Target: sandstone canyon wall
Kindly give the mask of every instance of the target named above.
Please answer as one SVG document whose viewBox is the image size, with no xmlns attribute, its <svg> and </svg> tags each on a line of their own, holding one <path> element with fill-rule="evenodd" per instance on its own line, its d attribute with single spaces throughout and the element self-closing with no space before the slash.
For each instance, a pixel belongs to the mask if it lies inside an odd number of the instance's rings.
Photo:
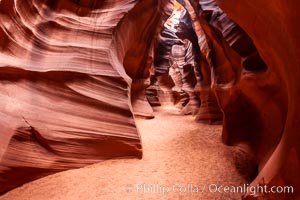
<svg viewBox="0 0 300 200">
<path fill-rule="evenodd" d="M 175 35 L 165 28 L 159 35 L 159 44 L 154 44 L 154 39 L 163 27 L 163 23 L 172 12 L 173 0 L 106 0 L 102 1 L 68 0 L 1 0 L 0 5 L 0 116 L 0 194 L 27 182 L 63 170 L 80 167 L 111 158 L 130 156 L 140 158 L 142 154 L 141 142 L 134 120 L 134 114 L 149 118 L 153 117 L 152 109 L 146 101 L 145 92 L 150 68 L 156 67 L 154 75 L 162 75 L 168 71 L 168 55 Z M 297 82 L 300 77 L 300 33 L 298 25 L 300 3 L 295 0 L 286 1 L 280 0 L 181 0 L 180 2 L 188 11 L 192 25 L 197 37 L 193 44 L 198 43 L 199 78 L 194 88 L 201 100 L 201 106 L 196 117 L 197 121 L 211 123 L 223 119 L 223 131 L 222 138 L 225 144 L 236 146 L 250 155 L 258 167 L 258 173 L 250 185 L 290 185 L 294 187 L 294 194 L 258 194 L 254 196 L 247 194 L 243 198 L 294 199 L 299 198 L 300 174 L 299 106 L 300 98 L 300 88 Z"/>
<path fill-rule="evenodd" d="M 266 158 L 260 166 L 260 172 L 252 184 L 264 183 L 271 185 L 278 185 L 283 184 L 290 185 L 294 185 L 296 193 L 294 199 L 299 198 L 300 174 L 300 157 L 299 132 L 300 126 L 299 121 L 300 117 L 299 112 L 300 89 L 298 81 L 300 76 L 300 62 L 299 58 L 300 34 L 299 26 L 296 25 L 300 15 L 297 11 L 300 7 L 300 3 L 295 0 L 288 1 L 276 0 L 272 1 L 268 0 L 264 0 L 256 2 L 248 0 L 244 1 L 227 1 L 219 0 L 218 2 L 221 8 L 249 34 L 257 48 L 261 56 L 269 68 L 265 74 L 265 81 L 258 81 L 259 86 L 255 92 L 259 92 L 264 91 L 264 95 L 270 94 L 268 98 L 259 93 L 255 96 L 265 97 L 265 105 L 261 104 L 260 116 L 265 122 L 263 130 L 265 137 L 261 142 L 274 145 L 272 151 L 266 152 Z M 233 7 L 239 8 L 237 11 Z M 267 108 L 269 111 L 265 112 Z"/>
<path fill-rule="evenodd" d="M 128 156 L 141 157 L 142 153 L 140 138 L 135 123 L 131 103 L 131 80 L 144 78 L 143 74 L 147 71 L 148 56 L 155 33 L 160 29 L 162 22 L 172 10 L 172 1 L 146 0 L 137 1 L 131 0 L 122 1 L 116 0 L 93 1 L 51 0 L 1 0 L 0 5 L 0 102 L 1 143 L 0 150 L 0 194 L 24 183 L 52 173 L 72 168 L 76 168 L 111 158 Z"/>
<path fill-rule="evenodd" d="M 252 156 L 258 167 L 258 174 L 250 186 L 265 185 L 271 187 L 275 185 L 285 185 L 294 187 L 294 194 L 262 193 L 254 195 L 246 194 L 245 199 L 259 198 L 276 199 L 299 199 L 299 191 L 300 179 L 299 172 L 300 168 L 299 129 L 299 104 L 299 86 L 297 82 L 299 78 L 299 40 L 300 32 L 295 22 L 300 16 L 294 9 L 300 6 L 299 2 L 293 1 L 286 2 L 280 0 L 270 1 L 266 0 L 260 1 L 242 1 L 186 0 L 182 2 L 192 17 L 203 57 L 207 61 L 211 74 L 211 87 L 217 99 L 223 113 L 223 141 L 230 145 L 236 145 Z"/>
</svg>

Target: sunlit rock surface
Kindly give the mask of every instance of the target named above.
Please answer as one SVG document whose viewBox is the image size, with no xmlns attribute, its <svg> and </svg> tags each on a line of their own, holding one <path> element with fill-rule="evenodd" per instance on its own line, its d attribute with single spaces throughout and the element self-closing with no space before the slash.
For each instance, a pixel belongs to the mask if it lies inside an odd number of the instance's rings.
<svg viewBox="0 0 300 200">
<path fill-rule="evenodd" d="M 211 45 L 207 39 L 207 38 L 200 22 L 199 15 L 199 6 L 197 2 L 186 0 L 179 1 L 186 9 L 190 16 L 194 31 L 197 36 L 197 40 L 199 50 L 198 51 L 198 60 L 199 64 L 196 68 L 195 74 L 197 75 L 197 83 L 194 89 L 198 95 L 201 102 L 199 110 L 195 118 L 197 122 L 212 124 L 217 123 L 222 123 L 223 116 L 219 106 L 215 95 L 211 87 L 213 85 L 212 74 L 212 67 L 213 63 L 212 56 Z"/>
<path fill-rule="evenodd" d="M 58 171 L 80 167 L 111 158 L 128 156 L 141 157 L 142 152 L 139 134 L 134 121 L 131 100 L 135 98 L 145 101 L 143 97 L 130 98 L 131 93 L 139 92 L 139 86 L 131 92 L 131 79 L 144 79 L 143 75 L 149 67 L 149 57 L 153 38 L 172 8 L 171 1 L 163 1 L 143 0 L 139 1 L 129 0 L 122 1 L 116 0 L 93 1 L 49 0 L 1 0 L 0 5 L 0 109 L 1 136 L 0 151 L 0 193 L 5 192 L 21 184 Z M 135 84 L 143 84 L 143 81 L 134 81 Z M 133 57 L 140 58 L 137 62 Z"/>
<path fill-rule="evenodd" d="M 158 44 L 153 40 L 163 28 L 163 23 L 171 13 L 173 1 L 149 0 L 73 1 L 52 0 L 1 0 L 0 5 L 0 111 L 1 134 L 0 139 L 0 194 L 24 183 L 58 171 L 85 166 L 105 159 L 128 156 L 142 157 L 140 138 L 134 120 L 134 114 L 148 118 L 153 118 L 153 112 L 146 99 L 153 105 L 160 105 L 158 97 L 161 90 L 169 91 L 173 86 L 168 75 L 168 53 L 174 41 L 170 40 L 173 36 L 169 31 L 163 30 L 159 37 Z M 299 138 L 300 126 L 300 89 L 298 81 L 300 77 L 299 55 L 300 33 L 298 25 L 300 4 L 295 0 L 286 1 L 280 0 L 181 0 L 180 2 L 189 12 L 199 49 L 195 51 L 200 65 L 196 73 L 197 83 L 194 88 L 201 98 L 201 106 L 196 120 L 210 122 L 223 120 L 223 140 L 226 144 L 235 145 L 248 154 L 258 166 L 258 172 L 251 185 L 285 185 L 294 187 L 294 194 L 272 193 L 267 194 L 245 195 L 245 199 L 259 198 L 280 199 L 288 198 L 295 199 L 299 198 L 300 175 L 300 142 Z M 153 72 L 150 82 L 148 80 L 151 67 Z M 157 49 L 153 48 L 162 45 Z"/>
<path fill-rule="evenodd" d="M 169 98 L 181 111 L 181 113 L 186 115 L 191 114 L 195 115 L 199 108 L 199 99 L 194 92 L 194 88 L 197 82 L 200 82 L 201 76 L 199 72 L 200 56 L 200 52 L 197 40 L 197 35 L 193 29 L 191 20 L 188 13 L 181 4 L 175 1 L 174 10 L 172 14 L 165 24 L 157 40 L 157 43 L 155 47 L 154 62 L 154 77 L 159 80 L 158 84 L 164 88 L 163 93 L 170 93 Z M 181 53 L 177 53 L 180 49 Z M 173 85 L 169 83 L 173 81 Z M 182 63 L 183 60 L 186 63 Z"/>
</svg>

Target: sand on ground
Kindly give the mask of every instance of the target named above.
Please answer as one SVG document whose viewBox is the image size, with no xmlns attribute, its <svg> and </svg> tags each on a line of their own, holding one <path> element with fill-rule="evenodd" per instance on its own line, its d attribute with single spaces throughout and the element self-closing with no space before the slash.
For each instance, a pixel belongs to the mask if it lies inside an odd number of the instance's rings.
<svg viewBox="0 0 300 200">
<path fill-rule="evenodd" d="M 247 184 L 246 180 L 239 174 L 235 167 L 232 148 L 224 145 L 221 141 L 221 135 L 222 127 L 219 125 L 207 125 L 196 123 L 192 116 L 182 116 L 175 107 L 168 105 L 161 107 L 155 108 L 155 118 L 150 120 L 140 119 L 136 119 L 137 123 L 142 139 L 144 155 L 142 159 L 123 159 L 109 160 L 79 169 L 70 170 L 51 175 L 26 184 L 7 193 L 0 197 L 0 200 L 72 200 L 118 200 L 123 199 L 127 200 L 142 199 L 167 199 L 174 200 L 178 199 L 223 200 L 241 199 L 242 193 L 237 192 L 233 192 L 234 187 Z M 231 191 L 224 192 L 225 186 L 229 186 Z M 220 191 L 215 191 L 220 187 Z"/>
</svg>

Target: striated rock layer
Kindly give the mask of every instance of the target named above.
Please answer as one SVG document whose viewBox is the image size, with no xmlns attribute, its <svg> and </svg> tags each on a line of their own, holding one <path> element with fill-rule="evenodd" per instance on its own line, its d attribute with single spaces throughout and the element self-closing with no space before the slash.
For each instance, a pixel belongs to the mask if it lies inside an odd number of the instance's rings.
<svg viewBox="0 0 300 200">
<path fill-rule="evenodd" d="M 142 153 L 140 138 L 134 120 L 131 105 L 131 79 L 141 79 L 140 74 L 136 70 L 146 71 L 149 67 L 149 57 L 153 38 L 163 20 L 169 15 L 172 7 L 171 1 L 135 0 L 74 1 L 68 0 L 1 0 L 0 5 L 0 114 L 1 131 L 0 156 L 0 194 L 24 183 L 52 173 L 72 168 L 80 167 L 111 158 L 128 156 L 141 157 Z M 140 58 L 138 66 L 131 60 L 134 56 Z M 151 11 L 144 12 L 147 7 L 151 7 Z M 140 26 L 144 27 L 147 31 L 143 32 Z"/>
<path fill-rule="evenodd" d="M 280 0 L 244 1 L 222 0 L 201 0 L 197 1 L 185 0 L 185 5 L 189 11 L 194 21 L 194 27 L 198 36 L 200 49 L 210 68 L 211 73 L 204 74 L 204 79 L 211 76 L 211 86 L 223 113 L 223 140 L 226 144 L 239 146 L 240 150 L 251 154 L 258 167 L 258 174 L 250 186 L 267 185 L 268 191 L 273 186 L 293 186 L 293 192 L 260 192 L 254 195 L 246 194 L 243 199 L 299 199 L 300 176 L 299 121 L 299 86 L 297 82 L 300 76 L 299 59 L 299 45 L 300 31 L 295 20 L 299 18 L 299 14 L 294 9 L 300 6 L 299 2 L 293 1 L 288 2 Z"/>
<path fill-rule="evenodd" d="M 215 95 L 211 87 L 215 83 L 212 76 L 213 72 L 213 64 L 214 64 L 211 41 L 208 38 L 204 30 L 200 21 L 199 14 L 200 9 L 199 8 L 198 2 L 194 2 L 187 0 L 182 0 L 181 2 L 186 8 L 190 15 L 194 30 L 197 35 L 197 40 L 199 48 L 200 65 L 196 73 L 200 74 L 201 79 L 198 79 L 198 83 L 195 87 L 195 91 L 198 95 L 201 101 L 200 107 L 195 119 L 198 122 L 211 124 L 218 123 L 222 123 L 223 116 L 219 106 Z"/>
<path fill-rule="evenodd" d="M 246 0 L 244 1 L 220 0 L 217 1 L 222 9 L 251 36 L 260 54 L 267 65 L 269 69 L 265 73 L 265 81 L 261 81 L 257 79 L 258 84 L 253 91 L 245 91 L 255 99 L 254 95 L 263 97 L 265 99 L 264 103 L 256 104 L 258 115 L 264 122 L 260 127 L 264 136 L 260 142 L 260 147 L 262 154 L 266 158 L 261 158 L 260 166 L 260 172 L 252 184 L 253 185 L 260 183 L 271 185 L 290 185 L 294 186 L 294 195 L 291 199 L 297 199 L 300 195 L 299 191 L 300 183 L 300 144 L 299 136 L 300 126 L 299 121 L 300 117 L 299 113 L 300 89 L 298 81 L 300 77 L 300 58 L 299 60 L 300 32 L 297 21 L 300 15 L 296 10 L 300 7 L 300 2 L 295 0 L 288 1 L 278 0 L 264 0 L 257 2 Z M 284 194 L 272 195 L 268 195 L 278 199 L 283 197 Z M 268 152 L 268 146 L 272 148 Z M 273 85 L 274 81 L 277 84 Z"/>
</svg>

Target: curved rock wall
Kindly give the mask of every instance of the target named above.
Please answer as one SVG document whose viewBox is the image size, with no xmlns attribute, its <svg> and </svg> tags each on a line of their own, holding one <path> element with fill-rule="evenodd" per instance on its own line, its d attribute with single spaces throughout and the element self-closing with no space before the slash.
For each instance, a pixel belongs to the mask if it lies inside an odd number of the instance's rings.
<svg viewBox="0 0 300 200">
<path fill-rule="evenodd" d="M 153 39 L 161 29 L 164 21 L 171 13 L 173 0 L 106 0 L 102 1 L 66 0 L 1 0 L 0 6 L 0 103 L 1 140 L 0 145 L 0 194 L 24 183 L 58 171 L 85 166 L 105 159 L 128 156 L 141 157 L 142 153 L 139 135 L 135 125 L 133 113 L 151 118 L 153 115 L 145 97 L 146 80 L 153 61 Z M 196 86 L 202 102 L 198 116 L 198 120 L 219 119 L 220 113 L 215 103 L 216 99 L 223 112 L 223 141 L 228 144 L 246 147 L 245 151 L 251 154 L 258 165 L 259 173 L 250 185 L 289 185 L 294 187 L 294 195 L 270 194 L 244 195 L 245 199 L 257 198 L 261 195 L 271 199 L 299 198 L 300 174 L 299 113 L 300 89 L 298 82 L 300 75 L 300 61 L 299 57 L 300 33 L 297 23 L 299 16 L 297 9 L 300 5 L 298 1 L 268 0 L 255 1 L 247 0 L 180 0 L 190 14 L 201 52 L 201 84 Z"/>
<path fill-rule="evenodd" d="M 211 40 L 208 39 L 200 21 L 199 14 L 199 6 L 198 2 L 195 2 L 187 0 L 182 0 L 181 2 L 189 12 L 192 22 L 194 30 L 197 34 L 199 49 L 199 56 L 200 64 L 198 72 L 202 78 L 198 80 L 198 84 L 195 86 L 195 90 L 198 95 L 200 99 L 201 103 L 199 110 L 196 116 L 196 121 L 203 123 L 213 124 L 217 123 L 218 124 L 222 122 L 223 117 L 220 109 L 215 95 L 212 90 L 211 86 L 214 84 L 214 80 L 212 76 L 213 66 L 212 50 L 211 45 Z M 206 5 L 209 5 L 213 2 L 210 2 Z"/>
<path fill-rule="evenodd" d="M 153 111 L 145 96 L 145 88 L 150 84 L 147 84 L 147 80 L 150 74 L 150 68 L 152 67 L 153 59 L 153 48 L 155 40 L 163 26 L 163 22 L 167 20 L 168 16 L 171 15 L 173 8 L 173 0 L 162 1 L 158 0 L 152 1 L 145 1 L 145 0 L 137 3 L 135 7 L 129 11 L 127 15 L 122 20 L 116 29 L 114 43 L 118 49 L 117 53 L 124 66 L 126 72 L 133 81 L 133 86 L 131 92 L 131 99 L 134 115 L 150 118 L 154 118 Z"/>
<path fill-rule="evenodd" d="M 193 1 L 184 1 L 194 21 L 194 26 L 199 38 L 205 37 L 205 41 L 199 39 L 201 53 L 205 55 L 212 73 L 212 87 L 223 113 L 223 139 L 225 143 L 238 146 L 252 155 L 258 166 L 259 173 L 250 185 L 254 187 L 258 184 L 271 186 L 278 185 L 294 186 L 294 194 L 259 193 L 254 196 L 247 194 L 243 198 L 248 199 L 263 197 L 270 199 L 281 199 L 286 198 L 297 199 L 299 195 L 300 178 L 299 173 L 300 168 L 299 129 L 299 107 L 296 102 L 299 102 L 299 87 L 296 80 L 299 80 L 299 40 L 300 32 L 296 25 L 295 19 L 299 18 L 299 14 L 293 11 L 295 7 L 299 7 L 299 3 L 295 1 L 286 2 L 279 0 L 274 1 L 266 0 L 257 2 L 251 1 L 229 1 L 218 0 L 217 2 L 223 10 L 219 8 L 214 0 L 205 0 Z"/>
<path fill-rule="evenodd" d="M 128 156 L 141 157 L 142 153 L 140 138 L 133 117 L 130 94 L 131 78 L 140 78 L 140 73 L 134 73 L 130 71 L 146 70 L 147 57 L 143 56 L 149 51 L 154 35 L 162 20 L 167 16 L 171 9 L 172 1 L 132 0 L 123 1 L 115 0 L 94 1 L 48 0 L 1 0 L 0 5 L 0 80 L 1 87 L 0 98 L 1 103 L 0 110 L 1 135 L 0 158 L 0 193 L 5 192 L 21 184 L 58 171 L 80 167 L 111 158 Z M 130 64 L 131 57 L 141 58 L 138 65 L 134 63 Z M 144 13 L 140 19 L 139 13 Z M 148 5 L 151 10 L 147 13 Z M 142 25 L 145 29 L 138 29 Z"/>
<path fill-rule="evenodd" d="M 260 111 L 259 116 L 263 118 L 268 117 L 267 119 L 270 123 L 264 125 L 268 130 L 264 130 L 265 140 L 261 141 L 268 144 L 276 142 L 273 151 L 268 152 L 266 161 L 261 165 L 259 174 L 252 184 L 264 183 L 270 185 L 276 185 L 280 184 L 293 185 L 295 188 L 295 194 L 294 199 L 299 198 L 300 174 L 300 155 L 299 134 L 300 126 L 299 121 L 300 117 L 299 112 L 300 88 L 298 82 L 300 75 L 300 61 L 299 56 L 300 36 L 300 32 L 297 21 L 300 15 L 296 10 L 300 7 L 300 3 L 295 0 L 288 1 L 278 0 L 264 0 L 257 2 L 246 0 L 247 1 L 218 0 L 217 2 L 224 11 L 250 35 L 254 42 L 257 48 L 259 53 L 268 66 L 268 70 L 265 75 L 265 83 L 255 92 L 264 90 L 268 92 L 263 94 L 266 100 L 264 105 L 272 109 L 267 113 Z M 275 87 L 271 83 L 277 82 Z"/>
</svg>

